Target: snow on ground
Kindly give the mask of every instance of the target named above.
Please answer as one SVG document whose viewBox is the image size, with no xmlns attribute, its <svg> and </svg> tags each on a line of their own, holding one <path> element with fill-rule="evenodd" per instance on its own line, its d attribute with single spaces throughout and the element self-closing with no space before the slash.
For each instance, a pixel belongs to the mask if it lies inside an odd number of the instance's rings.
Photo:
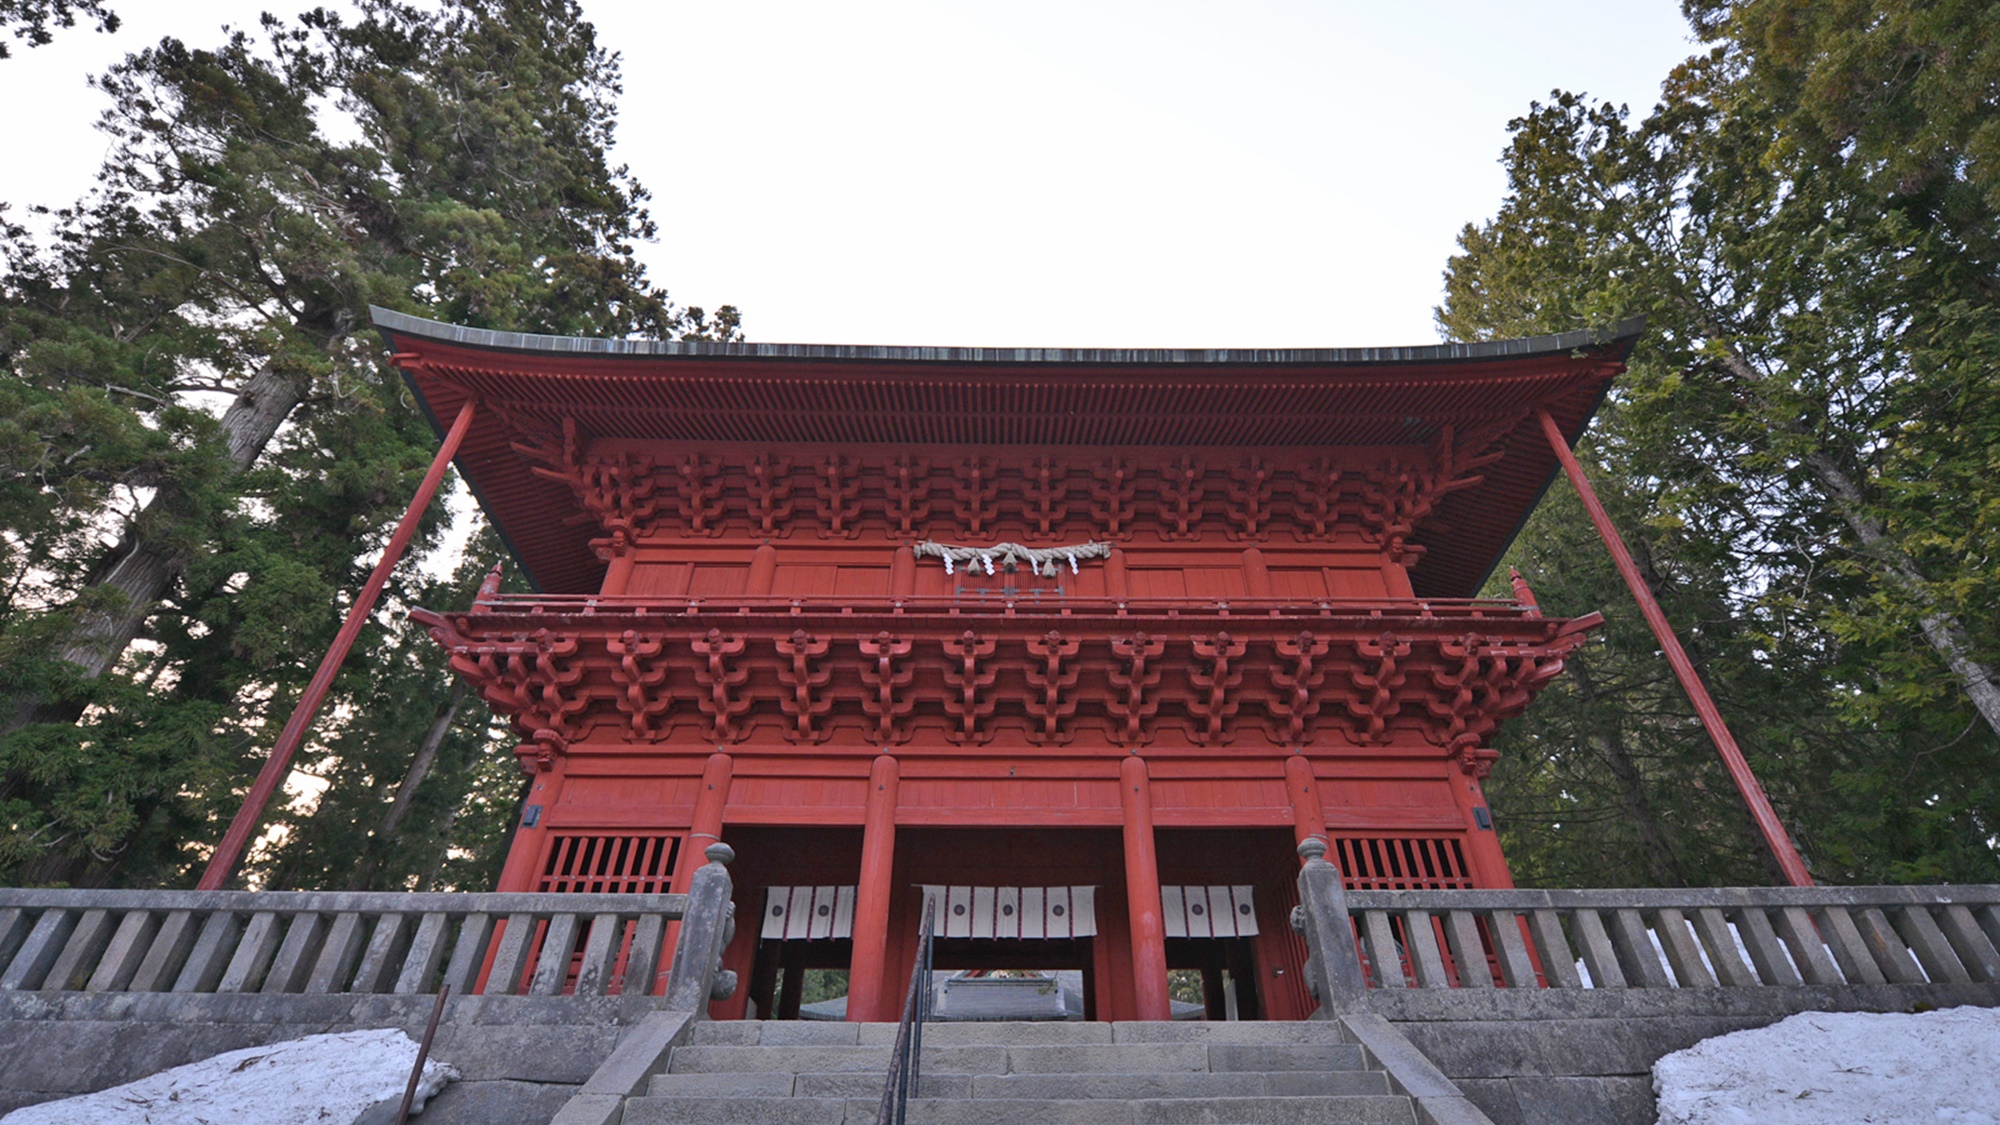
<svg viewBox="0 0 2000 1125">
<path fill-rule="evenodd" d="M 1803 1013 L 1767 1027 L 1715 1037 L 1660 1059 L 1653 1068 L 1661 1125 L 1827 1125 L 1866 1122 L 1914 1122 L 1983 1125 L 2000 1124 L 2000 1010 L 1962 1007 L 1918 1014 Z"/>
<path fill-rule="evenodd" d="M 19 1109 L 0 1118 L 0 1125 L 225 1125 L 246 1121 L 266 1125 L 350 1125 L 363 1111 L 380 1102 L 401 1100 L 419 1045 L 400 1029 L 381 1029 L 319 1035 L 225 1053 L 103 1091 Z M 447 1065 L 427 1060 L 414 1105 L 418 1107 L 459 1075 Z"/>
</svg>

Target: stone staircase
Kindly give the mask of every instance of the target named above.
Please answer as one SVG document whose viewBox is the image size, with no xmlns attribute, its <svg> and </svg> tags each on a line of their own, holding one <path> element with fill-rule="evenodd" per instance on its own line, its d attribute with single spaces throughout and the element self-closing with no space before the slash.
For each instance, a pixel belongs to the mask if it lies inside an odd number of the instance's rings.
<svg viewBox="0 0 2000 1125">
<path fill-rule="evenodd" d="M 1388 1077 L 1337 1022 L 1289 1023 L 949 1023 L 926 1025 L 919 1095 L 909 1106 L 908 1125 L 1295 1125 L 1329 1123 L 1416 1125 L 1418 1115 L 1410 1097 L 1392 1093 Z M 674 1049 L 668 1071 L 653 1078 L 648 1093 L 625 1104 L 623 1125 L 874 1125 L 896 1025 L 742 1021 L 699 1023 L 691 1044 Z"/>
</svg>

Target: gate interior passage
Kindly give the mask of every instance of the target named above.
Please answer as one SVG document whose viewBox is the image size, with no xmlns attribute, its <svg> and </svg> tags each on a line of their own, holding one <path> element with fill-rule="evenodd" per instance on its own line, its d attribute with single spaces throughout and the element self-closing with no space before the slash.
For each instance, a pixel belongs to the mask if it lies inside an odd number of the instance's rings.
<svg viewBox="0 0 2000 1125">
<path fill-rule="evenodd" d="M 797 1011 L 800 990 L 770 986 L 817 968 L 849 971 L 849 1020 L 893 1020 L 909 982 L 923 886 L 965 888 L 965 935 L 939 938 L 939 965 L 1081 968 L 1093 1018 L 1168 1019 L 1170 970 L 1197 969 L 1246 1011 L 1302 1019 L 1315 1005 L 1300 981 L 1305 951 L 1287 924 L 1301 838 L 1337 841 L 1351 874 L 1374 885 L 1511 886 L 1482 790 L 1497 726 L 1529 705 L 1596 621 L 1544 618 L 1523 585 L 1511 599 L 1478 595 L 1560 462 L 1549 440 L 1574 441 L 1619 370 L 1641 326 L 1524 340 L 1387 349 L 1145 350 L 899 348 L 574 339 L 491 332 L 376 311 L 376 322 L 430 417 L 461 420 L 457 462 L 535 592 L 502 595 L 497 573 L 470 606 L 418 612 L 461 676 L 520 734 L 517 756 L 532 779 L 499 890 L 572 889 L 614 878 L 684 892 L 701 848 L 720 838 L 736 848 L 739 926 L 724 962 L 752 985 L 712 1009 L 719 1018 Z M 1028 927 L 1033 889 L 1069 888 L 1061 927 L 1045 895 L 1039 936 L 1000 937 L 1009 904 Z M 989 901 L 989 891 L 995 937 L 971 936 Z M 1087 888 L 1091 930 L 1082 932 L 1075 888 Z"/>
</svg>

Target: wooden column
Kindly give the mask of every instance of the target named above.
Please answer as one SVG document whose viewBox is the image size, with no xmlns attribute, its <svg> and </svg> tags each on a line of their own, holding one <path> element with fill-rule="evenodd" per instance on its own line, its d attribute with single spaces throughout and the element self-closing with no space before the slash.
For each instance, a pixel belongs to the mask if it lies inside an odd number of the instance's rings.
<svg viewBox="0 0 2000 1125">
<path fill-rule="evenodd" d="M 1580 466 L 1558 424 L 1545 407 L 1536 412 L 1545 436 L 1657 640 L 1667 660 L 1688 697 L 1781 872 L 1792 886 L 1813 886 L 1811 876 L 1717 708 Z"/>
<path fill-rule="evenodd" d="M 561 796 L 566 759 L 557 756 L 550 770 L 538 773 L 525 784 L 517 825 L 509 842 L 507 858 L 495 888 L 499 892 L 517 893 L 534 891 L 541 873 L 539 869 L 546 849 L 547 813 Z M 533 824 L 527 823 L 530 815 L 535 819 Z"/>
<path fill-rule="evenodd" d="M 1125 869 L 1135 1000 L 1135 1018 L 1142 1020 L 1171 1020 L 1164 939 L 1164 923 L 1154 834 L 1149 775 L 1143 760 L 1135 755 L 1122 760 L 1120 772 Z"/>
<path fill-rule="evenodd" d="M 624 532 L 620 532 L 613 538 L 613 553 L 608 562 L 606 577 L 601 587 L 601 593 L 605 595 L 622 595 L 629 591 L 632 577 L 636 564 L 637 549 L 626 539 Z"/>
<path fill-rule="evenodd" d="M 1245 573 L 1246 587 L 1249 596 L 1257 598 L 1269 598 L 1274 596 L 1273 588 L 1267 564 L 1261 549 L 1252 547 L 1242 551 L 1243 568 Z"/>
<path fill-rule="evenodd" d="M 889 583 L 889 596 L 898 598 L 911 596 L 915 593 L 916 583 L 916 562 L 913 549 L 907 546 L 897 548 L 892 556 Z"/>
<path fill-rule="evenodd" d="M 1492 824 L 1490 808 L 1486 804 L 1476 773 L 1470 772 L 1460 763 L 1454 762 L 1451 768 L 1451 788 L 1467 829 L 1465 838 L 1467 857 L 1476 888 L 1485 889 L 1506 889 L 1515 886 Z M 1479 822 L 1482 815 L 1486 818 L 1484 828 Z"/>
<path fill-rule="evenodd" d="M 864 831 L 853 927 L 853 952 L 850 967 L 847 1020 L 857 1022 L 879 1022 L 896 1018 L 896 997 L 884 993 L 889 987 L 886 970 L 889 918 L 894 896 L 893 875 L 896 811 L 900 769 L 895 758 L 885 754 L 873 760 L 864 815 Z"/>
<path fill-rule="evenodd" d="M 717 752 L 710 755 L 705 764 L 692 816 L 688 836 L 684 839 L 669 889 L 671 893 L 687 893 L 695 873 L 703 865 L 705 848 L 720 841 L 725 809 L 733 776 L 733 758 L 729 754 Z M 665 928 L 663 948 L 668 951 L 675 949 L 678 938 L 679 923 L 669 923 Z M 663 992 L 671 957 L 665 955 L 657 963 L 662 967 L 652 993 L 657 995 Z M 739 925 L 757 925 L 760 918 L 739 919 Z"/>
<path fill-rule="evenodd" d="M 1295 843 L 1302 843 L 1309 838 L 1329 839 L 1322 806 L 1317 791 L 1317 779 L 1312 770 L 1310 763 L 1303 755 L 1293 754 L 1285 760 L 1284 768 L 1287 793 L 1294 813 Z"/>
<path fill-rule="evenodd" d="M 476 401 L 467 397 L 428 470 L 362 589 L 357 593 L 340 628 L 312 678 L 301 695 L 252 786 L 210 858 L 196 889 L 207 891 L 221 890 L 234 875 L 240 858 L 254 836 L 265 809 L 290 770 L 290 764 L 362 628 L 371 618 L 378 596 L 407 547 L 476 415 Z"/>
<path fill-rule="evenodd" d="M 701 864 L 704 851 L 708 845 L 719 842 L 725 809 L 733 776 L 733 759 L 731 755 L 719 751 L 710 755 L 705 765 L 692 817 L 686 856 L 673 882 L 678 890 Z"/>
<path fill-rule="evenodd" d="M 1129 583 L 1125 555 L 1122 549 L 1113 547 L 1109 553 L 1105 566 L 1106 596 L 1115 599 L 1125 599 L 1130 597 Z"/>
<path fill-rule="evenodd" d="M 774 587 L 777 562 L 777 554 L 774 547 L 767 543 L 756 547 L 752 554 L 747 579 L 746 593 L 752 595 L 766 595 L 771 593 Z"/>
</svg>

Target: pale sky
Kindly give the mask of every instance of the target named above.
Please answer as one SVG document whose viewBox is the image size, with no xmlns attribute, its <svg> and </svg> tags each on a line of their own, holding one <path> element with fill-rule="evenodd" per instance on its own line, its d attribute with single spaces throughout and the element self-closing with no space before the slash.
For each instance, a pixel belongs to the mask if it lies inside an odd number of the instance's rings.
<svg viewBox="0 0 2000 1125">
<path fill-rule="evenodd" d="M 604 43 L 623 53 L 627 75 L 618 155 L 654 193 L 662 239 L 643 250 L 652 272 L 685 305 L 737 304 L 750 339 L 772 342 L 1036 346 L 1366 346 L 1431 342 L 1442 269 L 1462 225 L 1492 215 L 1502 196 L 1506 121 L 1558 86 L 1629 104 L 1643 115 L 1671 66 L 1694 51 L 1674 0 L 1440 0 L 1422 3 L 701 3 L 582 0 Z M 104 104 L 83 77 L 166 33 L 204 46 L 223 22 L 254 29 L 258 11 L 311 7 L 248 0 L 123 0 L 124 29 L 111 37 L 77 28 L 0 63 L 0 201 L 62 204 L 89 188 L 106 142 L 91 126 Z"/>
</svg>

